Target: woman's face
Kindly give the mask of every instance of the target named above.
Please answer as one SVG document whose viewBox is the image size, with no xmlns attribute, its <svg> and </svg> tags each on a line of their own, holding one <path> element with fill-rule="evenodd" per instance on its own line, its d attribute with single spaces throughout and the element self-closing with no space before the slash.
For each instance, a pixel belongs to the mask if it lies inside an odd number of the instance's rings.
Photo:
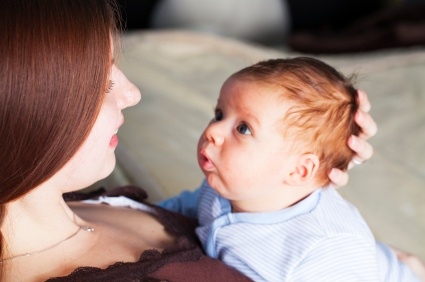
<svg viewBox="0 0 425 282">
<path fill-rule="evenodd" d="M 64 167 L 61 171 L 65 172 L 68 180 L 65 179 L 66 185 L 66 190 L 65 192 L 84 188 L 109 175 L 115 167 L 115 155 L 114 151 L 118 144 L 117 132 L 119 128 L 124 122 L 124 118 L 122 110 L 139 102 L 141 95 L 137 87 L 131 83 L 121 71 L 113 63 L 111 71 L 109 87 L 105 96 L 104 101 L 94 125 L 88 137 L 74 156 Z"/>
</svg>

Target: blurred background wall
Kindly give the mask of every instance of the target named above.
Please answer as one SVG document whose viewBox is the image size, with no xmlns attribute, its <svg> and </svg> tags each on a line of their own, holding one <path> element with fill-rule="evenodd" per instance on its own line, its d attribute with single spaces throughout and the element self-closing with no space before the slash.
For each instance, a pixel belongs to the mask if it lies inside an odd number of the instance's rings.
<svg viewBox="0 0 425 282">
<path fill-rule="evenodd" d="M 185 29 L 217 34 L 264 45 L 312 53 L 336 53 L 359 52 L 384 48 L 411 46 L 425 43 L 425 0 L 266 0 L 149 0 L 119 0 L 127 31 L 142 29 Z"/>
</svg>

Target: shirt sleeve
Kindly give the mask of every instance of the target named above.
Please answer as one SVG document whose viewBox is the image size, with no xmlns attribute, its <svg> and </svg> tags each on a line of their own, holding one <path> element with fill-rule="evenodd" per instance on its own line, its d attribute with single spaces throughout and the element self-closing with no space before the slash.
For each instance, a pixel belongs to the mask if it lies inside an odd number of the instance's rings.
<svg viewBox="0 0 425 282">
<path fill-rule="evenodd" d="M 380 242 L 376 242 L 376 248 L 379 266 L 380 272 L 381 281 L 396 282 L 420 282 L 420 279 L 404 263 L 399 260 L 394 252 L 386 245 Z"/>
<path fill-rule="evenodd" d="M 193 218 L 198 218 L 198 205 L 200 194 L 201 189 L 199 187 L 197 190 L 191 191 L 186 190 L 182 192 L 178 195 L 157 203 L 157 205 L 165 209 L 180 213 L 186 216 Z"/>
<path fill-rule="evenodd" d="M 380 281 L 376 257 L 376 251 L 374 246 L 368 241 L 363 238 L 353 236 L 339 236 L 337 237 L 327 238 L 319 242 L 305 254 L 304 258 L 298 264 L 293 266 L 293 270 L 288 281 Z"/>
</svg>

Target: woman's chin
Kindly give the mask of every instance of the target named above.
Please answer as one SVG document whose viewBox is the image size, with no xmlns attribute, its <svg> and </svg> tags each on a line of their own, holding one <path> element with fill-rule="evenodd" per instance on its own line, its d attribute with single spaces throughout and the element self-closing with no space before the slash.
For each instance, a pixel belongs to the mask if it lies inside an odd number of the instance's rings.
<svg viewBox="0 0 425 282">
<path fill-rule="evenodd" d="M 104 162 L 104 165 L 97 175 L 98 176 L 91 184 L 87 185 L 90 186 L 98 182 L 99 181 L 103 180 L 109 176 L 111 175 L 115 168 L 116 164 L 116 159 L 114 154 L 114 157 Z M 95 186 L 94 188 L 96 188 Z"/>
<path fill-rule="evenodd" d="M 115 154 L 114 154 L 112 159 L 110 160 L 106 163 L 104 168 L 102 172 L 101 178 L 99 180 L 103 179 L 107 177 L 114 171 L 116 164 L 116 159 Z"/>
</svg>

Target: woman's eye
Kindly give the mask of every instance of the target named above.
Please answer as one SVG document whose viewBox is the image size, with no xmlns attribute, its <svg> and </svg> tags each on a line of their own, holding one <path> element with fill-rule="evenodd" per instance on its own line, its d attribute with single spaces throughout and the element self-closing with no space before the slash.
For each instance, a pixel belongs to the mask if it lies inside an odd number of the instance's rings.
<svg viewBox="0 0 425 282">
<path fill-rule="evenodd" d="M 239 133 L 246 135 L 250 135 L 252 134 L 248 126 L 244 123 L 241 124 L 236 127 L 238 128 L 236 128 Z"/>
<path fill-rule="evenodd" d="M 214 121 L 219 121 L 223 119 L 223 114 L 220 110 L 216 110 L 215 113 L 214 117 Z"/>
<path fill-rule="evenodd" d="M 114 82 L 111 80 L 109 80 L 108 89 L 107 87 L 106 93 L 109 93 L 112 89 L 114 85 Z"/>
</svg>

